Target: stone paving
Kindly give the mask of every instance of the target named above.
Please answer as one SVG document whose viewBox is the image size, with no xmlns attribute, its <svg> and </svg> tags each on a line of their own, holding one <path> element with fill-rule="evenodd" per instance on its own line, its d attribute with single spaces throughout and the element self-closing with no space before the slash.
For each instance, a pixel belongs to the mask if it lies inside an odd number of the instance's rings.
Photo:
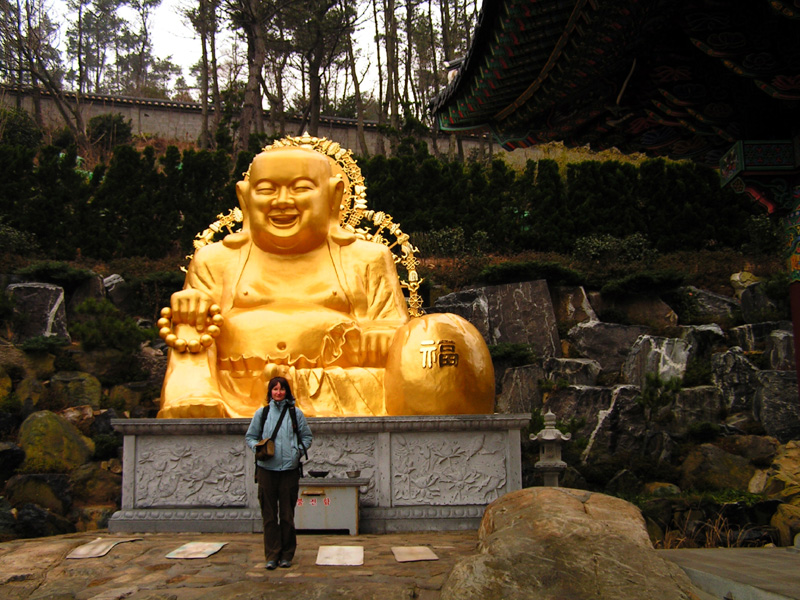
<svg viewBox="0 0 800 600">
<path fill-rule="evenodd" d="M 294 565 L 289 569 L 265 570 L 261 534 L 109 534 L 106 530 L 27 540 L 14 540 L 0 544 L 0 600 L 238 600 L 261 599 L 300 600 L 329 599 L 388 600 L 416 598 L 427 600 L 436 600 L 447 575 L 457 561 L 474 553 L 477 541 L 477 531 L 364 535 L 300 535 Z M 318 550 L 321 545 L 364 546 L 364 566 L 319 566 L 315 564 Z M 167 559 L 168 553 L 191 541 L 228 542 L 219 552 L 205 559 Z M 99 537 L 107 539 L 143 538 L 139 541 L 120 543 L 100 558 L 66 559 L 72 550 Z M 397 562 L 391 550 L 392 546 L 428 546 L 440 559 L 435 561 Z"/>
</svg>

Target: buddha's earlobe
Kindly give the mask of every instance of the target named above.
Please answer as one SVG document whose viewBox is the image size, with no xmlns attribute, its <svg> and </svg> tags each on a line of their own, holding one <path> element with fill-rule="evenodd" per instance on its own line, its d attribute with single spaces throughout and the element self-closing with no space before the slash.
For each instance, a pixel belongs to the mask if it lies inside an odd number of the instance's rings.
<svg viewBox="0 0 800 600">
<path fill-rule="evenodd" d="M 333 175 L 330 180 L 330 199 L 329 201 L 332 209 L 335 208 L 338 216 L 338 211 L 342 200 L 344 188 L 344 182 L 342 177 L 340 174 Z"/>
</svg>

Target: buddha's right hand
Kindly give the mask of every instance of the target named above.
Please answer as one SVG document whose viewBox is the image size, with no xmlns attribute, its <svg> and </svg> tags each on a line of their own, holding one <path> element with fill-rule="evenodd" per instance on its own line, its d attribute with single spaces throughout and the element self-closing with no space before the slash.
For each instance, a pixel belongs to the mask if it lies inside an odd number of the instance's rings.
<svg viewBox="0 0 800 600">
<path fill-rule="evenodd" d="M 209 307 L 213 304 L 213 300 L 204 293 L 194 289 L 188 288 L 172 294 L 171 299 L 172 318 L 174 323 L 183 323 L 194 325 L 199 332 L 205 329 Z"/>
</svg>

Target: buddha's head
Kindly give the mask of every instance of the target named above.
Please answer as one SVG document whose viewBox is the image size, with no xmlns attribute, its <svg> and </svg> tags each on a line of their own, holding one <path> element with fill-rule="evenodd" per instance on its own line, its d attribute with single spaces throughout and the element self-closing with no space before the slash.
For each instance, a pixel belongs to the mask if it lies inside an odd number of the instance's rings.
<svg viewBox="0 0 800 600">
<path fill-rule="evenodd" d="M 324 243 L 331 229 L 338 221 L 338 213 L 344 186 L 341 176 L 333 176 L 330 162 L 325 156 L 313 150 L 300 147 L 285 147 L 268 150 L 257 155 L 250 166 L 248 177 L 237 183 L 237 195 L 253 242 L 264 251 L 281 254 L 302 254 L 314 249 Z"/>
</svg>

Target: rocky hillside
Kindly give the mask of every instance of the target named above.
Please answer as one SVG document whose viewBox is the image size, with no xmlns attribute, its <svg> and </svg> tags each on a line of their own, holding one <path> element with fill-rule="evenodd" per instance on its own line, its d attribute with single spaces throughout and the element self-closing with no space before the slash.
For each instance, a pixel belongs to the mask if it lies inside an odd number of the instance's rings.
<svg viewBox="0 0 800 600">
<path fill-rule="evenodd" d="M 652 540 L 660 546 L 693 545 L 790 544 L 800 527 L 800 416 L 790 322 L 764 294 L 762 284 L 740 285 L 740 298 L 689 287 L 627 297 L 586 292 L 580 287 L 552 286 L 543 280 L 476 288 L 440 297 L 430 311 L 456 313 L 470 320 L 486 338 L 495 356 L 498 413 L 532 412 L 533 420 L 523 439 L 523 485 L 539 484 L 534 468 L 539 449 L 526 436 L 541 430 L 543 412 L 555 412 L 560 430 L 573 434 L 563 451 L 568 467 L 562 477 L 563 485 L 619 495 L 636 501 L 644 512 Z M 5 295 L 14 302 L 0 345 L 0 540 L 102 528 L 119 505 L 121 484 L 121 440 L 109 425 L 111 417 L 155 417 L 166 360 L 165 348 L 146 319 L 135 321 L 115 309 L 126 306 L 125 282 L 118 276 L 94 276 L 73 287 L 31 282 L 9 285 Z M 78 323 L 82 344 L 69 340 Z"/>
<path fill-rule="evenodd" d="M 764 286 L 743 273 L 734 278 L 740 296 L 726 296 L 687 286 L 659 295 L 646 293 L 620 298 L 586 293 L 582 287 L 549 286 L 545 280 L 471 289 L 438 298 L 434 311 L 457 313 L 471 321 L 494 347 L 513 360 L 497 361 L 497 412 L 533 412 L 530 434 L 543 428 L 542 414 L 550 410 L 557 416 L 560 429 L 573 435 L 562 451 L 568 465 L 561 485 L 600 491 L 633 499 L 643 508 L 654 542 L 668 546 L 678 545 L 791 543 L 800 528 L 800 413 L 791 324 L 764 292 Z M 533 465 L 539 457 L 536 446 L 523 441 L 523 486 L 539 484 Z M 596 314 L 615 315 L 623 324 L 600 321 Z M 693 324 L 683 325 L 668 300 Z M 528 355 L 508 350 L 528 348 Z"/>
</svg>

